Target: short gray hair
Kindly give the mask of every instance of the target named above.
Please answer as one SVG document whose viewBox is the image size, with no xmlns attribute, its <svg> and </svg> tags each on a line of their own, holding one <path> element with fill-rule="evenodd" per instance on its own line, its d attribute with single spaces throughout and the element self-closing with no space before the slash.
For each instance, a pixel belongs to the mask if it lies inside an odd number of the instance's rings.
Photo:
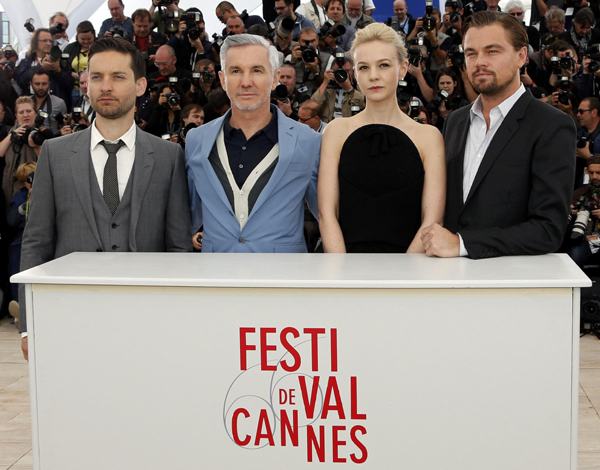
<svg viewBox="0 0 600 470">
<path fill-rule="evenodd" d="M 504 11 L 509 12 L 512 10 L 519 8 L 523 13 L 525 11 L 522 2 L 519 0 L 510 0 L 506 5 L 504 8 Z"/>
<path fill-rule="evenodd" d="M 255 45 L 266 47 L 268 55 L 271 75 L 274 76 L 275 73 L 279 68 L 280 63 L 276 48 L 274 46 L 270 45 L 268 41 L 262 37 L 249 34 L 240 34 L 238 35 L 232 35 L 227 37 L 221 47 L 220 54 L 220 61 L 223 72 L 226 73 L 226 57 L 228 48 Z"/>
<path fill-rule="evenodd" d="M 565 11 L 560 8 L 556 6 L 553 6 L 548 9 L 544 15 L 546 23 L 547 23 L 551 21 L 558 20 L 560 24 L 564 24 L 565 22 Z"/>
<path fill-rule="evenodd" d="M 69 25 L 69 23 L 68 16 L 64 13 L 59 11 L 59 12 L 54 13 L 50 18 L 49 21 L 50 26 L 54 25 L 53 24 L 53 20 L 58 16 L 61 16 L 65 18 L 67 21 L 67 29 Z"/>
</svg>

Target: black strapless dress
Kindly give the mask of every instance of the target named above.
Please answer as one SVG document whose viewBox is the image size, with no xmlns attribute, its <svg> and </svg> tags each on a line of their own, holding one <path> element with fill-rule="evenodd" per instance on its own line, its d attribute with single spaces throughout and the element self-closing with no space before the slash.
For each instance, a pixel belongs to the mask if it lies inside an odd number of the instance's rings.
<svg viewBox="0 0 600 470">
<path fill-rule="evenodd" d="M 395 127 L 378 124 L 370 124 L 357 129 L 348 137 L 341 150 L 338 176 L 339 180 L 339 221 L 348 253 L 405 253 L 421 225 L 421 204 L 424 180 L 424 169 L 418 150 L 410 138 L 403 132 Z"/>
</svg>

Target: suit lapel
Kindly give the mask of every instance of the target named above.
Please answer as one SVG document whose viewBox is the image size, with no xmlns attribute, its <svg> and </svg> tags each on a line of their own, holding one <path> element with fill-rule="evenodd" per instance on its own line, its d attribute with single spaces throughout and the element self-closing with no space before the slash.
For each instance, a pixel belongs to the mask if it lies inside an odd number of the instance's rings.
<svg viewBox="0 0 600 470">
<path fill-rule="evenodd" d="M 453 192 L 452 197 L 456 198 L 456 207 L 463 207 L 463 196 L 462 192 L 464 173 L 463 169 L 464 165 L 464 157 L 470 125 L 470 111 L 464 114 L 464 116 L 457 125 L 457 131 L 458 147 L 459 151 L 450 157 L 454 162 L 447 161 L 448 175 L 448 179 L 456 184 L 457 190 Z M 450 136 L 445 136 L 446 141 Z"/>
<path fill-rule="evenodd" d="M 131 197 L 131 213 L 129 237 L 130 247 L 131 251 L 137 251 L 136 240 L 136 230 L 142 204 L 149 185 L 154 165 L 154 152 L 145 133 L 136 127 L 136 136 L 135 157 L 132 172 L 133 182 Z"/>
<path fill-rule="evenodd" d="M 209 160 L 212 149 L 215 144 L 218 135 L 224 123 L 224 120 L 229 118 L 231 111 L 228 111 L 224 116 L 209 123 L 210 127 L 206 131 L 202 139 L 199 153 L 200 165 L 191 165 L 195 171 L 201 171 L 201 168 L 205 168 L 205 174 L 214 190 L 229 211 L 234 212 L 228 199 L 223 186 Z M 201 181 L 200 174 L 194 176 L 197 181 Z"/>
<path fill-rule="evenodd" d="M 498 130 L 494 136 L 483 158 L 472 185 L 468 196 L 465 202 L 465 206 L 468 202 L 507 144 L 519 128 L 518 120 L 522 119 L 529 104 L 533 97 L 529 91 L 526 91 L 517 101 L 504 119 Z"/>
<path fill-rule="evenodd" d="M 72 146 L 71 167 L 75 188 L 86 218 L 99 245 L 102 245 L 94 214 L 91 197 L 91 184 L 97 184 L 97 180 L 92 182 L 90 178 L 91 168 L 90 141 L 91 143 L 91 127 L 77 134 Z"/>
<path fill-rule="evenodd" d="M 278 118 L 278 132 L 279 158 L 272 175 L 264 188 L 261 192 L 249 215 L 248 220 L 256 213 L 260 207 L 270 196 L 274 189 L 279 183 L 285 174 L 293 157 L 293 153 L 296 146 L 297 134 L 293 130 L 295 124 L 290 124 L 288 119 L 284 119 L 285 117 L 281 111 L 277 108 Z"/>
</svg>

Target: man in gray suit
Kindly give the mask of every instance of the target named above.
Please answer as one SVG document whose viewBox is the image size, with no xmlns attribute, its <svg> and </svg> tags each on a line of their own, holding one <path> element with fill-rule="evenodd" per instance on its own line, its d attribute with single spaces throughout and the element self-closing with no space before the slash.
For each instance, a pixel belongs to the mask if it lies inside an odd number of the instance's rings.
<svg viewBox="0 0 600 470">
<path fill-rule="evenodd" d="M 183 153 L 180 146 L 165 141 L 139 130 L 134 122 L 134 106 L 137 96 L 144 94 L 146 83 L 143 57 L 134 46 L 120 39 L 97 40 L 89 49 L 89 95 L 97 116 L 90 129 L 44 142 L 36 170 L 29 214 L 22 245 L 21 271 L 76 251 L 139 252 L 192 251 L 191 227 Z M 24 334 L 22 348 L 27 359 L 26 317 L 24 289 L 21 285 L 20 295 L 20 329 Z"/>
</svg>

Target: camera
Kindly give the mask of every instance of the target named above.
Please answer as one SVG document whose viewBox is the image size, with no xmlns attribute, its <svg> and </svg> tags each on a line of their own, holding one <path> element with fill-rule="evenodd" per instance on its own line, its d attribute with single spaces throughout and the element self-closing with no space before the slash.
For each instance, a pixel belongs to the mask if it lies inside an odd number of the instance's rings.
<svg viewBox="0 0 600 470">
<path fill-rule="evenodd" d="M 575 70 L 575 63 L 574 59 L 570 56 L 570 51 L 566 51 L 565 53 L 565 57 L 559 59 L 560 68 L 564 70 Z"/>
<path fill-rule="evenodd" d="M 584 55 L 593 61 L 589 63 L 588 68 L 591 73 L 594 73 L 600 70 L 600 44 L 594 44 L 587 49 Z"/>
<path fill-rule="evenodd" d="M 198 87 L 200 83 L 201 72 L 193 72 L 192 75 L 192 84 L 196 87 Z"/>
<path fill-rule="evenodd" d="M 552 73 L 553 74 L 560 75 L 560 61 L 561 59 L 557 56 L 552 56 L 550 59 L 550 66 Z"/>
<path fill-rule="evenodd" d="M 346 30 L 345 26 L 341 24 L 334 28 L 333 27 L 334 22 L 329 19 L 324 23 L 319 32 L 319 39 L 323 40 L 329 35 L 336 39 L 344 34 L 345 34 Z"/>
<path fill-rule="evenodd" d="M 465 64 L 465 60 L 464 51 L 462 45 L 454 45 L 450 50 L 448 56 L 451 60 L 452 66 L 458 69 L 462 68 Z"/>
<path fill-rule="evenodd" d="M 59 112 L 52 116 L 52 119 L 60 126 L 58 127 L 63 127 L 64 125 L 64 115 L 61 113 Z"/>
<path fill-rule="evenodd" d="M 33 186 L 34 176 L 35 171 L 31 171 L 27 177 L 26 180 L 26 182 Z"/>
<path fill-rule="evenodd" d="M 417 47 L 410 47 L 408 50 L 408 58 L 409 64 L 410 64 L 416 67 L 419 67 L 422 60 L 421 55 L 421 50 Z"/>
<path fill-rule="evenodd" d="M 60 64 L 60 68 L 63 69 L 67 69 L 69 65 L 69 59 L 70 55 L 67 53 L 62 53 L 61 55 Z"/>
<path fill-rule="evenodd" d="M 204 31 L 204 28 L 201 28 L 197 25 L 204 20 L 201 13 L 197 11 L 191 11 L 193 12 L 188 12 L 183 15 L 182 20 L 186 23 L 187 27 L 186 32 L 190 40 L 195 40 L 199 39 L 201 35 Z"/>
<path fill-rule="evenodd" d="M 416 120 L 418 116 L 419 112 L 420 102 L 417 100 L 411 100 L 409 104 L 410 108 L 409 109 L 409 117 L 410 117 Z"/>
<path fill-rule="evenodd" d="M 304 62 L 311 63 L 315 62 L 317 55 L 315 48 L 314 48 L 310 46 L 306 45 L 304 46 L 300 46 L 302 53 L 302 59 Z"/>
<path fill-rule="evenodd" d="M 556 90 L 561 90 L 558 95 L 558 100 L 562 105 L 568 105 L 570 100 L 572 104 L 575 97 L 573 93 L 572 93 L 570 89 L 571 83 L 570 77 L 565 75 L 560 75 L 555 85 Z"/>
<path fill-rule="evenodd" d="M 409 102 L 411 98 L 411 95 L 408 90 L 408 83 L 403 80 L 399 80 L 396 92 L 397 96 L 397 99 L 400 104 L 405 104 Z"/>
<path fill-rule="evenodd" d="M 164 24 L 164 30 L 168 33 L 166 34 L 172 35 L 178 32 L 179 28 L 180 17 L 180 13 L 177 9 L 173 11 L 168 11 L 160 16 L 164 16 L 163 22 Z"/>
<path fill-rule="evenodd" d="M 282 84 L 278 84 L 275 89 L 271 93 L 271 99 L 274 100 L 284 102 L 288 101 L 288 93 L 287 88 L 286 86 Z"/>
<path fill-rule="evenodd" d="M 158 6 L 161 7 L 165 7 L 174 3 L 174 0 L 161 0 Z"/>
<path fill-rule="evenodd" d="M 339 69 L 333 70 L 334 77 L 334 81 L 333 81 L 328 84 L 328 88 L 336 89 L 340 88 L 339 84 L 344 83 L 348 78 L 348 71 L 342 68 L 346 62 L 345 54 L 341 52 L 340 53 L 336 53 L 335 57 L 334 64 L 337 64 L 338 68 Z"/>
<path fill-rule="evenodd" d="M 292 34 L 295 27 L 295 23 L 293 19 L 288 16 L 283 16 L 277 26 L 277 35 L 283 38 L 287 38 Z"/>
<path fill-rule="evenodd" d="M 27 31 L 31 33 L 33 33 L 35 30 L 34 22 L 33 18 L 30 18 L 25 21 L 24 26 Z"/>
<path fill-rule="evenodd" d="M 425 15 L 422 20 L 423 24 L 423 29 L 426 31 L 434 31 L 436 28 L 436 18 L 433 17 L 433 1 L 429 0 L 425 2 L 426 7 L 425 8 Z"/>
<path fill-rule="evenodd" d="M 224 41 L 227 36 L 227 34 L 225 34 L 221 36 L 217 35 L 217 33 L 213 33 L 212 37 L 213 39 L 213 45 L 217 54 L 220 52 L 220 49 Z"/>
<path fill-rule="evenodd" d="M 577 148 L 584 148 L 587 144 L 589 140 L 587 136 L 583 136 L 583 135 L 579 137 L 577 141 Z"/>
<path fill-rule="evenodd" d="M 72 113 L 72 119 L 77 123 L 79 122 L 81 118 L 82 112 L 83 111 L 81 107 L 74 107 Z"/>
<path fill-rule="evenodd" d="M 15 143 L 23 145 L 28 143 L 28 139 L 29 135 L 34 128 L 33 126 L 26 126 L 25 131 L 20 137 L 15 131 L 11 131 L 11 136 L 10 140 Z"/>
<path fill-rule="evenodd" d="M 62 53 L 61 49 L 57 45 L 53 46 L 48 54 L 48 57 L 51 62 L 55 62 L 59 61 L 62 57 Z"/>
<path fill-rule="evenodd" d="M 360 112 L 362 111 L 362 109 L 361 107 L 357 105 L 353 105 L 352 107 L 351 105 L 351 115 L 354 116 Z"/>
<path fill-rule="evenodd" d="M 181 103 L 180 97 L 175 90 L 178 80 L 176 77 L 169 77 L 169 84 L 171 89 L 171 93 L 167 96 L 167 102 L 170 107 L 175 107 L 180 106 L 180 101 Z"/>
<path fill-rule="evenodd" d="M 180 141 L 184 141 L 186 138 L 188 132 L 193 129 L 197 127 L 198 127 L 195 123 L 191 122 L 184 127 L 180 129 L 179 133 L 179 137 Z"/>
<path fill-rule="evenodd" d="M 50 26 L 49 31 L 52 36 L 59 34 L 63 34 L 65 31 L 65 30 L 64 26 L 60 23 L 56 23 Z"/>
<path fill-rule="evenodd" d="M 113 34 L 112 35 L 113 38 L 123 38 L 124 34 L 124 32 L 122 28 L 118 26 L 114 26 L 108 31 Z"/>
<path fill-rule="evenodd" d="M 40 127 L 41 127 L 46 119 L 48 119 L 49 115 L 45 111 L 41 110 L 39 110 L 37 115 L 35 119 L 35 126 Z"/>
<path fill-rule="evenodd" d="M 428 105 L 430 110 L 433 112 L 437 112 L 442 103 L 447 103 L 449 96 L 449 94 L 446 90 L 440 89 L 435 96 Z"/>
<path fill-rule="evenodd" d="M 53 132 L 49 129 L 41 127 L 35 127 L 31 130 L 30 134 L 32 141 L 38 146 L 42 145 L 45 140 L 55 137 L 54 136 Z"/>
<path fill-rule="evenodd" d="M 571 240 L 576 240 L 584 236 L 585 231 L 588 225 L 590 217 L 592 211 L 598 208 L 594 202 L 583 195 L 579 200 L 572 205 L 577 212 L 576 219 L 572 229 L 571 236 L 570 235 Z M 570 219 L 573 217 L 570 214 Z"/>
<path fill-rule="evenodd" d="M 74 133 L 77 132 L 87 129 L 88 127 L 86 124 L 82 123 L 75 123 L 70 125 L 71 128 Z"/>
<path fill-rule="evenodd" d="M 460 20 L 460 15 L 458 6 L 458 2 L 455 0 L 451 0 L 453 1 L 448 2 L 449 6 L 453 9 L 450 13 L 450 23 L 456 23 Z"/>
<path fill-rule="evenodd" d="M 474 12 L 483 11 L 487 10 L 487 2 L 484 0 L 477 0 L 474 2 L 470 2 L 464 5 L 463 13 L 463 17 L 465 20 L 469 17 L 473 15 Z"/>
<path fill-rule="evenodd" d="M 201 76 L 203 82 L 208 83 L 212 82 L 215 78 L 215 75 L 213 74 L 208 66 L 205 66 L 202 71 L 200 76 Z"/>
</svg>

